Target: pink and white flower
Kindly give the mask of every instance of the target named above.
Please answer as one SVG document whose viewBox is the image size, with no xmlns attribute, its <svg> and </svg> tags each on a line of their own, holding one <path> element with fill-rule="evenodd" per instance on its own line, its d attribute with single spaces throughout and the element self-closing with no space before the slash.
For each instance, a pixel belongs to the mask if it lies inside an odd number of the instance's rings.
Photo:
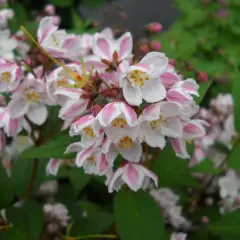
<svg viewBox="0 0 240 240">
<path fill-rule="evenodd" d="M 137 115 L 133 109 L 130 106 L 123 102 L 113 102 L 104 106 L 97 116 L 97 120 L 98 120 L 95 125 L 95 129 L 104 128 L 104 131 L 109 139 L 113 141 L 117 141 L 122 137 L 126 136 L 130 136 L 132 139 L 136 139 L 136 138 L 138 134 L 139 126 L 137 120 Z"/>
<path fill-rule="evenodd" d="M 153 104 L 144 109 L 143 113 L 139 116 L 140 128 L 140 136 L 139 134 L 140 141 L 144 141 L 152 147 L 158 147 L 162 149 L 164 148 L 166 143 L 165 136 L 179 138 L 183 136 L 183 126 L 181 121 L 178 116 L 181 110 L 181 105 L 177 103 L 173 102 L 161 102 L 159 103 Z"/>
<path fill-rule="evenodd" d="M 41 79 L 35 79 L 32 75 L 28 75 L 28 77 L 22 82 L 17 90 L 12 94 L 12 98 L 8 105 L 10 114 L 12 118 L 20 118 L 26 115 L 34 124 L 41 125 L 46 121 L 48 113 L 47 108 L 44 104 L 50 104 L 51 102 L 48 97 L 46 93 L 46 89 L 45 84 Z"/>
<path fill-rule="evenodd" d="M 124 97 L 127 102 L 131 105 L 135 105 L 139 106 L 142 102 L 144 100 L 149 103 L 154 103 L 160 101 L 166 97 L 166 92 L 165 88 L 161 82 L 160 77 L 167 69 L 168 64 L 168 60 L 166 56 L 162 53 L 156 52 L 149 53 L 137 64 L 130 66 L 128 62 L 124 61 L 119 67 L 119 71 L 120 85 L 122 88 Z"/>
<path fill-rule="evenodd" d="M 143 166 L 139 164 L 131 163 L 127 163 L 123 166 L 118 168 L 113 174 L 108 184 L 108 188 L 109 192 L 113 192 L 113 190 L 117 191 L 121 189 L 121 187 L 124 183 L 128 185 L 128 186 L 131 190 L 135 191 L 139 190 L 142 186 L 146 177 L 152 179 L 156 187 L 158 184 L 158 179 L 156 175 L 152 172 Z"/>
<path fill-rule="evenodd" d="M 13 91 L 17 88 L 20 83 L 21 78 L 22 76 L 22 72 L 21 67 L 14 63 L 8 62 L 3 59 L 0 59 L 0 92 L 8 92 Z"/>
<path fill-rule="evenodd" d="M 46 169 L 47 174 L 56 175 L 57 175 L 57 174 L 59 170 L 60 165 L 62 164 L 62 160 L 57 159 L 53 158 L 51 158 L 48 163 Z"/>
<path fill-rule="evenodd" d="M 187 236 L 187 234 L 183 233 L 172 233 L 170 240 L 186 240 Z"/>
<path fill-rule="evenodd" d="M 93 115 L 85 115 L 73 123 L 70 130 L 70 136 L 74 136 L 79 135 L 81 136 L 81 146 L 84 148 L 91 147 L 95 147 L 100 145 L 103 141 L 104 133 L 103 129 L 100 129 L 96 131 L 94 128 L 95 118 Z"/>
</svg>

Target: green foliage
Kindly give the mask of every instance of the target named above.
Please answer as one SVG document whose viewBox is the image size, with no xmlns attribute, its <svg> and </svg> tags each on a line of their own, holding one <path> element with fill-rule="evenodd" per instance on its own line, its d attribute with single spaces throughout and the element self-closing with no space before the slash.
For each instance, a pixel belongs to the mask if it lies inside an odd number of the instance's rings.
<svg viewBox="0 0 240 240">
<path fill-rule="evenodd" d="M 58 7 L 69 7 L 73 5 L 74 1 L 75 0 L 51 0 L 51 3 Z"/>
<path fill-rule="evenodd" d="M 214 174 L 214 175 L 219 173 L 219 170 L 214 168 L 213 165 L 212 161 L 208 159 L 204 159 L 206 160 L 203 160 L 198 164 L 191 168 L 192 171 L 194 172 L 198 172 L 206 174 Z"/>
<path fill-rule="evenodd" d="M 145 240 L 151 238 L 151 240 L 167 239 L 165 230 L 164 229 L 164 225 L 163 218 L 160 211 L 158 206 L 150 196 L 145 192 L 137 191 L 139 192 L 125 191 L 121 191 L 115 196 L 114 203 L 114 213 L 118 231 L 120 236 L 122 240 Z"/>
<path fill-rule="evenodd" d="M 240 131 L 240 96 L 239 92 L 240 86 L 240 74 L 238 69 L 236 65 L 235 70 L 235 78 L 233 80 L 232 93 L 234 104 L 234 120 L 236 130 L 239 134 Z"/>
</svg>

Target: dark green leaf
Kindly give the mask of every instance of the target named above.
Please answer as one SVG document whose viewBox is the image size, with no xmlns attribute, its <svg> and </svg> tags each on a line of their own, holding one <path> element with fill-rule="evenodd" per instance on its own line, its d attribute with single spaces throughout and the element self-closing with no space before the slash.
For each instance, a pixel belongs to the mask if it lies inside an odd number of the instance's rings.
<svg viewBox="0 0 240 240">
<path fill-rule="evenodd" d="M 90 8 L 95 8 L 100 7 L 103 3 L 104 5 L 105 0 L 84 0 L 82 1 L 84 5 Z"/>
<path fill-rule="evenodd" d="M 219 170 L 213 167 L 213 165 L 212 161 L 208 159 L 205 159 L 203 160 L 198 164 L 191 168 L 191 171 L 194 172 L 208 174 L 218 174 L 219 172 Z"/>
<path fill-rule="evenodd" d="M 232 88 L 232 93 L 234 104 L 234 117 L 235 127 L 237 132 L 240 132 L 240 96 L 239 92 L 240 88 L 240 75 L 239 71 L 237 67 L 235 67 L 235 78 L 233 79 Z"/>
<path fill-rule="evenodd" d="M 164 221 L 159 207 L 155 201 L 151 197 L 148 193 L 140 191 L 136 192 L 130 191 L 122 191 L 117 193 L 114 200 L 114 213 L 118 231 L 120 236 L 122 240 L 144 240 L 149 239 L 153 240 L 166 239 L 166 233 L 164 227 Z"/>
<path fill-rule="evenodd" d="M 240 153 L 240 143 L 239 143 L 235 145 L 232 150 L 228 158 L 227 165 L 228 163 L 229 168 L 234 168 L 232 169 L 240 170 L 240 163 L 239 159 Z"/>
<path fill-rule="evenodd" d="M 200 96 L 198 98 L 197 96 L 195 100 L 197 104 L 200 104 L 203 99 L 205 95 L 209 89 L 213 82 L 213 80 L 209 80 L 206 82 L 200 83 L 199 85 L 199 89 L 198 91 Z"/>
<path fill-rule="evenodd" d="M 27 240 L 27 235 L 25 227 L 23 223 L 19 223 L 17 224 L 13 224 L 15 225 L 11 227 L 7 232 L 3 233 L 2 238 L 0 239 L 7 240 Z"/>
<path fill-rule="evenodd" d="M 10 5 L 15 14 L 14 18 L 16 19 L 19 25 L 20 28 L 20 25 L 24 25 L 24 24 L 28 19 L 27 11 L 26 10 L 23 4 L 22 4 L 19 2 L 15 1 Z"/>
<path fill-rule="evenodd" d="M 73 5 L 74 1 L 75 0 L 50 0 L 52 4 L 53 4 L 58 7 L 69 7 Z"/>
<path fill-rule="evenodd" d="M 7 175 L 6 171 L 3 166 L 1 162 L 0 164 L 0 187 L 1 191 L 0 198 L 0 209 L 6 208 L 5 207 L 9 204 L 10 204 L 13 199 L 14 196 L 13 191 L 12 185 L 10 180 Z"/>
</svg>

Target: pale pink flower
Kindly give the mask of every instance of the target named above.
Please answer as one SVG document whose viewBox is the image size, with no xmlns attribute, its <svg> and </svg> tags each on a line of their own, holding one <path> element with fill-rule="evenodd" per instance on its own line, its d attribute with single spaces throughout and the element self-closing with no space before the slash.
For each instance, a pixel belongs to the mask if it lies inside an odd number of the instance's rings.
<svg viewBox="0 0 240 240">
<path fill-rule="evenodd" d="M 44 9 L 45 12 L 50 15 L 54 15 L 55 13 L 55 6 L 51 4 L 47 4 Z"/>
<path fill-rule="evenodd" d="M 22 76 L 22 72 L 21 67 L 14 63 L 8 62 L 2 59 L 0 59 L 0 92 L 8 92 L 13 91 L 17 88 L 20 83 L 21 78 Z"/>
<path fill-rule="evenodd" d="M 44 82 L 40 79 L 35 79 L 33 76 L 29 75 L 20 85 L 18 89 L 13 93 L 12 98 L 8 105 L 10 114 L 12 118 L 19 118 L 25 115 L 30 119 L 34 124 L 41 125 L 46 121 L 48 113 L 47 108 L 44 104 L 51 104 L 46 93 L 46 87 Z"/>
<path fill-rule="evenodd" d="M 14 16 L 14 11 L 12 9 L 6 8 L 1 10 L 0 11 L 0 28 L 3 28 L 7 26 L 7 24 L 8 20 L 12 19 Z"/>
<path fill-rule="evenodd" d="M 184 233 L 172 233 L 170 240 L 188 240 L 186 239 L 187 235 Z"/>
<path fill-rule="evenodd" d="M 160 76 L 160 80 L 165 87 L 165 88 L 169 88 L 172 87 L 172 86 L 180 81 L 180 77 L 179 77 L 176 72 L 175 74 L 174 68 L 173 66 L 169 64 L 166 72 L 165 72 Z"/>
<path fill-rule="evenodd" d="M 49 174 L 53 175 L 57 175 L 57 174 L 59 170 L 60 165 L 62 164 L 62 160 L 57 159 L 53 158 L 51 158 L 48 163 L 46 169 L 46 173 Z"/>
<path fill-rule="evenodd" d="M 70 130 L 70 136 L 74 136 L 79 135 L 81 136 L 81 143 L 83 148 L 90 147 L 94 147 L 98 146 L 103 142 L 104 132 L 101 128 L 96 131 L 94 128 L 95 118 L 93 115 L 85 115 L 73 123 Z"/>
<path fill-rule="evenodd" d="M 104 131 L 110 140 L 115 141 L 119 140 L 121 137 L 125 136 L 129 136 L 133 139 L 137 139 L 136 138 L 138 134 L 139 127 L 137 124 L 137 115 L 133 109 L 130 106 L 123 102 L 113 102 L 104 106 L 97 116 L 97 121 L 94 128 L 98 129 L 102 127 L 104 128 Z"/>
<path fill-rule="evenodd" d="M 183 81 L 179 81 L 172 87 L 175 88 L 181 88 L 187 93 L 192 95 L 199 96 L 198 91 L 199 87 L 195 80 L 194 80 L 190 78 L 188 79 L 187 79 Z"/>
<path fill-rule="evenodd" d="M 0 107 L 0 128 L 4 128 L 4 130 L 8 137 L 9 136 L 14 136 L 18 134 L 22 129 L 21 119 L 15 119 L 11 117 L 9 111 L 8 107 Z"/>
<path fill-rule="evenodd" d="M 149 103 L 158 102 L 166 97 L 166 92 L 165 88 L 161 82 L 159 78 L 167 69 L 168 64 L 168 60 L 166 56 L 162 53 L 156 52 L 150 52 L 137 64 L 130 66 L 128 62 L 124 61 L 119 67 L 120 86 L 122 87 L 125 100 L 131 105 L 135 105 L 139 106 L 142 102 L 144 100 Z"/>
<path fill-rule="evenodd" d="M 161 102 L 159 103 L 153 104 L 144 109 L 143 113 L 139 116 L 139 122 L 141 123 L 140 128 L 140 137 L 141 141 L 145 141 L 149 145 L 152 147 L 157 147 L 164 148 L 165 144 L 166 144 L 165 140 L 165 136 L 177 138 L 181 138 L 183 135 L 183 126 L 181 121 L 178 116 L 181 110 L 181 105 L 177 103 L 173 102 Z"/>
<path fill-rule="evenodd" d="M 102 62 L 103 59 L 107 61 L 116 65 L 118 64 L 125 59 L 127 59 L 131 58 L 132 54 L 133 41 L 132 38 L 131 34 L 128 32 L 123 35 L 123 36 L 116 40 L 106 37 L 106 34 L 102 33 L 96 33 L 93 38 L 93 43 L 92 50 L 94 55 L 90 56 L 86 58 L 86 64 L 92 66 L 99 71 L 107 69 L 109 66 Z"/>
<path fill-rule="evenodd" d="M 0 152 L 5 148 L 6 144 L 6 137 L 4 132 L 1 128 L 0 131 Z"/>
<path fill-rule="evenodd" d="M 133 163 L 127 163 L 123 166 L 118 168 L 113 174 L 109 182 L 108 187 L 109 192 L 113 192 L 113 190 L 117 191 L 121 189 L 121 187 L 124 183 L 128 185 L 128 186 L 131 190 L 135 191 L 139 190 L 142 186 L 144 182 L 145 178 L 149 178 L 153 180 L 156 187 L 158 184 L 158 177 L 152 172 L 146 168 L 142 165 Z"/>
</svg>

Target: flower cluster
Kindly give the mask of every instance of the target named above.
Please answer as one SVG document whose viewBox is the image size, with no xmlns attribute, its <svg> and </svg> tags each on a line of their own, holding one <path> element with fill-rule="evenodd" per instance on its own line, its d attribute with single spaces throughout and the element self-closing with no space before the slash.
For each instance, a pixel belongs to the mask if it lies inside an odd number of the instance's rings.
<svg viewBox="0 0 240 240">
<path fill-rule="evenodd" d="M 119 39 L 115 39 L 111 30 L 107 29 L 93 35 L 80 35 L 69 34 L 55 26 L 54 17 L 45 17 L 40 22 L 37 35 L 41 51 L 61 66 L 47 71 L 42 65 L 28 71 L 29 66 L 21 66 L 18 61 L 0 60 L 0 91 L 10 93 L 10 102 L 2 105 L 0 114 L 1 120 L 0 125 L 8 136 L 16 136 L 23 128 L 30 133 L 32 124 L 39 126 L 45 123 L 48 116 L 48 107 L 55 106 L 60 106 L 59 117 L 63 122 L 63 129 L 70 127 L 69 135 L 79 137 L 81 141 L 70 144 L 65 153 L 76 152 L 77 154 L 74 165 L 83 169 L 86 174 L 93 174 L 106 177 L 106 183 L 110 192 L 120 189 L 122 185 L 127 184 L 134 192 L 142 187 L 146 179 L 152 179 L 156 186 L 158 181 L 156 175 L 147 168 L 141 160 L 143 155 L 147 153 L 147 147 L 163 149 L 169 140 L 177 156 L 184 158 L 190 157 L 186 149 L 186 142 L 205 136 L 204 121 L 191 118 L 198 112 L 198 107 L 194 101 L 193 95 L 198 96 L 198 86 L 193 79 L 182 80 L 164 54 L 159 52 L 150 52 L 138 62 L 134 59 L 133 48 L 133 39 L 129 32 L 122 35 Z M 48 172 L 56 174 L 61 161 L 57 163 L 56 159 L 52 159 L 47 167 Z M 116 160 L 119 155 L 122 162 L 116 164 Z"/>
</svg>

